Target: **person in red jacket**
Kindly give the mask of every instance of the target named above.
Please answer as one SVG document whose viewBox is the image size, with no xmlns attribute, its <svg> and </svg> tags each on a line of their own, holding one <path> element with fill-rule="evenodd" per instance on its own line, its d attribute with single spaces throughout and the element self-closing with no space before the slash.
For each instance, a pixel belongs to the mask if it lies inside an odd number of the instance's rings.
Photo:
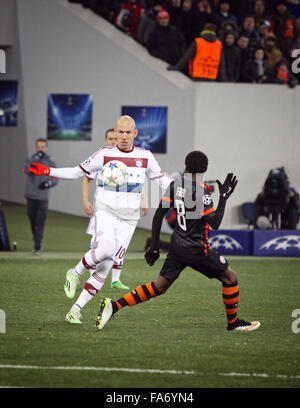
<svg viewBox="0 0 300 408">
<path fill-rule="evenodd" d="M 271 15 L 271 22 L 273 31 L 277 38 L 280 48 L 283 53 L 285 58 L 288 58 L 288 51 L 290 47 L 297 39 L 299 34 L 298 29 L 295 18 L 287 9 L 287 4 L 285 0 L 277 0 L 275 4 L 275 9 L 274 14 Z"/>
<path fill-rule="evenodd" d="M 139 0 L 126 0 L 121 2 L 120 6 L 120 10 L 115 19 L 115 24 L 118 28 L 126 33 L 136 40 L 137 40 L 137 33 L 139 24 L 144 14 L 144 4 Z"/>
</svg>

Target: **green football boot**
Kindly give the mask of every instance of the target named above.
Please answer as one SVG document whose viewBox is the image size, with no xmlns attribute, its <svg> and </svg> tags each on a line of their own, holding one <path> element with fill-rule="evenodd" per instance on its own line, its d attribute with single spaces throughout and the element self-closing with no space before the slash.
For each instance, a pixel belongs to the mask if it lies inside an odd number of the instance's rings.
<svg viewBox="0 0 300 408">
<path fill-rule="evenodd" d="M 111 288 L 118 289 L 129 290 L 129 287 L 125 285 L 119 280 L 111 283 Z"/>
<path fill-rule="evenodd" d="M 73 306 L 67 314 L 65 318 L 66 321 L 73 324 L 80 324 L 82 323 L 81 318 L 81 314 L 79 310 Z"/>
<path fill-rule="evenodd" d="M 73 269 L 71 269 L 67 271 L 66 276 L 66 283 L 65 281 L 64 289 L 65 293 L 68 298 L 73 298 L 75 294 L 77 285 L 79 284 L 79 277 L 73 274 Z"/>
</svg>

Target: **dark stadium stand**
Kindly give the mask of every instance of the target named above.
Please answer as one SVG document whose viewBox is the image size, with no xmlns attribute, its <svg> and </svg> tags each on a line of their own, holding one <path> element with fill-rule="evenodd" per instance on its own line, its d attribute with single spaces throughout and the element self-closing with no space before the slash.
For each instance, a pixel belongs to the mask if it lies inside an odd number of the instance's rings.
<svg viewBox="0 0 300 408">
<path fill-rule="evenodd" d="M 242 1 L 234 0 L 67 0 L 71 3 L 81 4 L 109 22 L 147 48 L 148 35 L 155 28 L 163 34 L 175 27 L 179 30 L 185 39 L 185 48 L 177 62 L 184 56 L 186 50 L 188 57 L 195 38 L 202 37 L 204 25 L 208 23 L 216 25 L 217 39 L 222 43 L 222 50 L 220 68 L 222 75 L 218 75 L 216 81 L 230 82 L 271 83 L 281 84 L 293 87 L 300 83 L 300 73 L 292 69 L 295 58 L 294 50 L 300 50 L 300 4 L 292 0 L 246 0 Z M 163 9 L 169 14 L 169 24 L 165 27 L 161 27 L 156 15 Z M 189 74 L 187 65 L 179 68 L 174 64 L 167 69 L 178 70 L 192 79 L 198 79 Z M 241 36 L 249 38 L 248 44 L 245 48 L 239 40 Z M 263 53 L 262 60 L 257 58 L 256 49 L 261 49 Z M 166 61 L 159 53 L 153 53 L 153 45 L 151 45 L 151 54 Z M 266 37 L 270 37 L 271 32 L 275 40 L 266 41 Z"/>
</svg>

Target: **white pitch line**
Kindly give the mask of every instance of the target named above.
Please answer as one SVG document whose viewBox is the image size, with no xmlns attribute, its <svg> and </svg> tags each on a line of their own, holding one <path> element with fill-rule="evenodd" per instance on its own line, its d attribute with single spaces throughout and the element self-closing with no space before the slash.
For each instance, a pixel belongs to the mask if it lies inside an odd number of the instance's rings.
<svg viewBox="0 0 300 408">
<path fill-rule="evenodd" d="M 237 373 L 233 372 L 231 373 L 219 373 L 218 375 L 222 376 L 239 377 L 251 377 L 270 378 L 290 379 L 300 379 L 300 375 L 288 375 L 282 374 L 272 375 L 265 373 Z"/>
<path fill-rule="evenodd" d="M 185 371 L 171 370 L 149 369 L 129 368 L 107 367 L 98 367 L 64 366 L 43 366 L 21 365 L 0 365 L 0 368 L 17 369 L 26 369 L 49 370 L 65 370 L 100 371 L 117 371 L 122 372 L 143 373 L 166 374 L 181 375 L 185 374 L 186 375 L 203 375 L 202 373 L 198 373 L 194 371 Z"/>
<path fill-rule="evenodd" d="M 160 374 L 183 375 L 195 375 L 199 376 L 208 375 L 208 373 L 196 372 L 197 371 L 175 370 L 146 369 L 133 368 L 111 367 L 98 367 L 76 366 L 44 366 L 22 365 L 10 365 L 0 364 L 0 368 L 13 369 L 25 369 L 48 370 L 67 370 L 90 371 L 106 371 L 110 372 L 115 371 L 119 372 L 140 373 Z M 295 375 L 277 374 L 273 375 L 265 373 L 241 373 L 232 372 L 228 373 L 218 373 L 219 376 L 226 377 L 250 377 L 269 378 L 288 379 L 296 379 L 296 380 L 300 379 L 300 375 Z"/>
</svg>

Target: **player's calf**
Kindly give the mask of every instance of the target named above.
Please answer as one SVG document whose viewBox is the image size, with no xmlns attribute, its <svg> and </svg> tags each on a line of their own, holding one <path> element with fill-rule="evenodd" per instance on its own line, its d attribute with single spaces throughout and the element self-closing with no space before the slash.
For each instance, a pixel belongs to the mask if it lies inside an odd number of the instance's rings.
<svg viewBox="0 0 300 408">
<path fill-rule="evenodd" d="M 160 295 L 165 292 L 160 292 L 153 281 L 149 283 L 145 284 L 137 287 L 116 301 L 111 301 L 111 299 L 107 298 L 102 301 L 100 305 L 100 309 L 96 321 L 96 328 L 101 330 L 111 317 L 122 308 L 126 306 L 132 306 L 137 304 L 142 303 Z"/>
</svg>

